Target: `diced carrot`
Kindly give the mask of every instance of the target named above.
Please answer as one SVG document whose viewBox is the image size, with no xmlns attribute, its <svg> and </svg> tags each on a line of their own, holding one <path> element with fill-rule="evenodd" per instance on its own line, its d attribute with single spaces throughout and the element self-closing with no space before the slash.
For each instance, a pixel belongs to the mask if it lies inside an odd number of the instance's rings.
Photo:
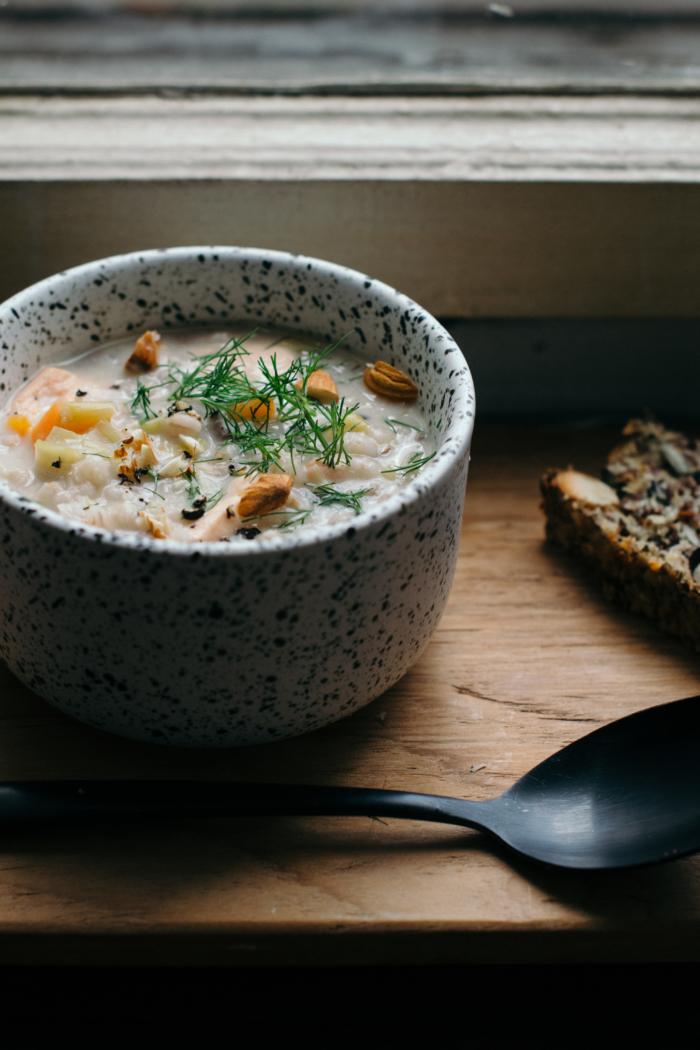
<svg viewBox="0 0 700 1050">
<path fill-rule="evenodd" d="M 248 401 L 234 406 L 233 413 L 239 417 L 260 423 L 267 422 L 273 419 L 275 415 L 275 409 L 274 402 L 270 399 L 252 399 Z"/>
<path fill-rule="evenodd" d="M 7 418 L 8 426 L 21 436 L 25 436 L 27 432 L 31 429 L 31 424 L 25 415 L 13 414 Z"/>
<path fill-rule="evenodd" d="M 32 430 L 31 435 L 33 441 L 41 440 L 45 440 L 48 435 L 53 428 L 61 425 L 60 418 L 60 413 L 64 402 L 57 401 L 47 410 Z"/>
</svg>

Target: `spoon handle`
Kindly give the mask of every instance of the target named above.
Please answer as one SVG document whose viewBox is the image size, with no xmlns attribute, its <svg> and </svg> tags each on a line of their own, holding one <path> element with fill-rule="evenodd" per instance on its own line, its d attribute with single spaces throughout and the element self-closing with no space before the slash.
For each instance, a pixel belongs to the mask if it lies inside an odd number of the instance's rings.
<svg viewBox="0 0 700 1050">
<path fill-rule="evenodd" d="M 487 828 L 485 809 L 488 804 L 437 796 L 386 790 L 345 787 L 255 784 L 208 781 L 151 781 L 36 781 L 0 783 L 0 824 L 58 820 L 160 818 L 308 815 L 380 816 L 455 824 L 483 830 Z"/>
</svg>

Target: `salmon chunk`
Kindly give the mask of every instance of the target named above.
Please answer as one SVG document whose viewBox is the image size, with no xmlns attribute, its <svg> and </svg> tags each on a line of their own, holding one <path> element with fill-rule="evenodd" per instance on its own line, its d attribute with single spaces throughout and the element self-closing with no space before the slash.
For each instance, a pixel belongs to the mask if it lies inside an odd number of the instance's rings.
<svg viewBox="0 0 700 1050">
<path fill-rule="evenodd" d="M 192 531 L 193 539 L 202 542 L 212 542 L 221 540 L 234 534 L 236 527 L 240 527 L 241 523 L 236 511 L 239 496 L 243 490 L 250 483 L 242 477 L 237 477 L 232 479 L 225 494 L 213 508 L 205 513 L 203 517 L 196 523 Z"/>
<path fill-rule="evenodd" d="M 79 387 L 79 380 L 73 372 L 53 367 L 46 367 L 22 388 L 15 398 L 10 411 L 27 418 L 32 426 L 37 423 L 50 403 L 63 400 L 75 400 L 76 392 Z"/>
</svg>

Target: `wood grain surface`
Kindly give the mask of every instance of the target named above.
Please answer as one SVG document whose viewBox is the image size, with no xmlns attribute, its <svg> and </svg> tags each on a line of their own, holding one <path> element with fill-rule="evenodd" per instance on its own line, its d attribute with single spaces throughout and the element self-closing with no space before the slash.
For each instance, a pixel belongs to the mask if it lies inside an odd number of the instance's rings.
<svg viewBox="0 0 700 1050">
<path fill-rule="evenodd" d="M 0 837 L 0 963 L 269 965 L 273 964 L 693 960 L 700 958 L 700 856 L 653 868 L 607 873 L 562 872 L 523 860 L 484 835 L 455 828 L 370 818 L 173 821 L 73 829 L 3 831 Z M 652 704 L 700 693 L 700 657 L 647 622 L 609 606 L 572 561 L 544 544 L 537 482 L 544 467 L 573 465 L 595 471 L 615 438 L 613 431 L 564 431 L 481 427 L 475 436 L 458 573 L 447 611 L 427 652 L 395 688 L 347 720 L 297 740 L 239 750 L 210 751 L 167 749 L 125 741 L 78 724 L 34 697 L 5 670 L 0 695 L 0 779 L 177 778 L 348 784 L 414 790 L 481 799 L 498 794 L 540 760 L 597 726 Z"/>
</svg>

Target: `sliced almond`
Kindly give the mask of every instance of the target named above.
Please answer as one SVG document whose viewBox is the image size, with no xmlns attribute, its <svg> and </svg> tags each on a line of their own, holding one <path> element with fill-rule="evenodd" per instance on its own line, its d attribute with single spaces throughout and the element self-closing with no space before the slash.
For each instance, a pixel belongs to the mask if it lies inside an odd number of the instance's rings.
<svg viewBox="0 0 700 1050">
<path fill-rule="evenodd" d="M 158 352 L 162 344 L 161 338 L 158 332 L 154 330 L 149 330 L 137 340 L 134 350 L 126 362 L 125 369 L 131 372 L 149 372 L 158 366 Z"/>
<path fill-rule="evenodd" d="M 148 511 L 142 511 L 141 514 L 145 519 L 148 525 L 150 531 L 154 538 L 165 539 L 170 535 L 170 522 L 164 515 L 160 516 L 151 515 Z"/>
<path fill-rule="evenodd" d="M 293 478 L 285 474 L 263 474 L 255 482 L 244 490 L 238 505 L 238 515 L 243 520 L 269 513 L 280 509 L 287 502 L 293 486 Z"/>
<path fill-rule="evenodd" d="M 160 478 L 167 478 L 176 477 L 188 470 L 191 462 L 191 457 L 184 453 L 169 460 L 158 472 Z"/>
<path fill-rule="evenodd" d="M 137 453 L 138 466 L 142 468 L 153 466 L 158 464 L 158 458 L 154 449 L 150 442 L 144 441 Z"/>
<path fill-rule="evenodd" d="M 564 494 L 572 498 L 591 505 L 600 506 L 618 505 L 619 499 L 614 489 L 602 481 L 588 475 L 570 469 L 565 471 L 561 471 L 554 476 L 553 482 Z"/>
<path fill-rule="evenodd" d="M 322 370 L 315 370 L 307 377 L 306 384 L 306 394 L 308 397 L 318 401 L 323 404 L 328 404 L 332 402 L 337 402 L 341 399 L 334 381 L 328 373 Z M 303 389 L 303 381 L 299 381 L 296 385 L 298 389 Z"/>
<path fill-rule="evenodd" d="M 383 361 L 377 361 L 373 367 L 368 367 L 364 374 L 364 382 L 370 391 L 387 399 L 408 401 L 416 399 L 418 392 L 418 387 L 404 374 L 399 370 Z"/>
</svg>

